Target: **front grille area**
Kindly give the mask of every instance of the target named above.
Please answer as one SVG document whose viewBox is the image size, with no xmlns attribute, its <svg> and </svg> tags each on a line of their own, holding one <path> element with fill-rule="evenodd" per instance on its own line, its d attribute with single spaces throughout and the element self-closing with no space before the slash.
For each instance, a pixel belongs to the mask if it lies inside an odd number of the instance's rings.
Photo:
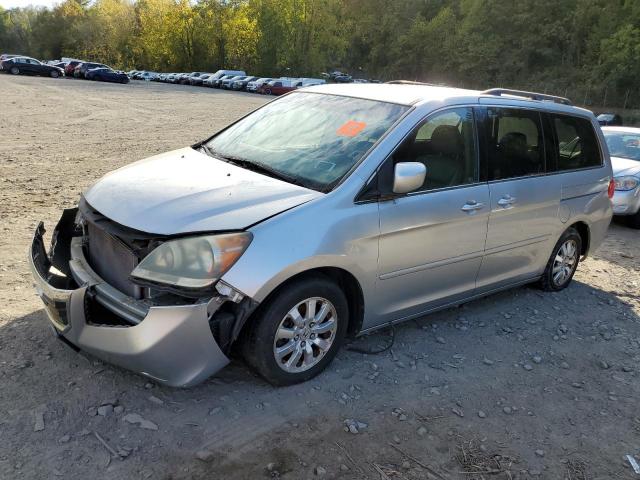
<svg viewBox="0 0 640 480">
<path fill-rule="evenodd" d="M 142 289 L 129 281 L 129 276 L 132 271 L 138 264 L 138 259 L 134 252 L 121 241 L 117 238 L 101 229 L 91 222 L 88 222 L 88 260 L 91 266 L 102 279 L 115 288 L 128 295 L 135 298 L 142 298 Z"/>
</svg>

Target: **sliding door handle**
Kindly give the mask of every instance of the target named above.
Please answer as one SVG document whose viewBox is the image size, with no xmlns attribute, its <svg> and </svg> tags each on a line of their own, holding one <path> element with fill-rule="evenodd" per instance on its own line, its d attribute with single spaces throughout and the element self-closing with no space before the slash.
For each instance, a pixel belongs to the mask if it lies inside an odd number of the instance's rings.
<svg viewBox="0 0 640 480">
<path fill-rule="evenodd" d="M 469 213 L 471 213 L 481 209 L 484 208 L 484 203 L 481 203 L 473 201 L 470 201 L 461 207 L 462 212 L 463 211 Z"/>
<path fill-rule="evenodd" d="M 504 196 L 496 203 L 501 207 L 506 208 L 513 206 L 516 202 L 516 198 L 508 194 Z"/>
</svg>

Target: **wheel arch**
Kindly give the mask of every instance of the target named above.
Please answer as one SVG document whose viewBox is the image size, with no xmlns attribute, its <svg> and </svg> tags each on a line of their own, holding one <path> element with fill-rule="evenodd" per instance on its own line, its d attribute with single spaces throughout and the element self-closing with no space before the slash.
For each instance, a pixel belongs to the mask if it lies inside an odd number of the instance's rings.
<svg viewBox="0 0 640 480">
<path fill-rule="evenodd" d="M 572 224 L 569 228 L 573 227 L 577 230 L 581 238 L 581 251 L 580 253 L 583 258 L 587 256 L 589 252 L 590 244 L 590 229 L 587 223 L 583 221 L 579 221 Z"/>
<path fill-rule="evenodd" d="M 364 294 L 360 283 L 352 273 L 340 267 L 328 266 L 324 266 L 309 269 L 299 272 L 287 278 L 273 288 L 265 298 L 261 302 L 259 307 L 255 309 L 247 319 L 243 326 L 241 336 L 245 333 L 247 328 L 251 325 L 260 314 L 262 307 L 266 305 L 285 288 L 290 284 L 305 278 L 321 276 L 329 279 L 337 284 L 344 292 L 346 297 L 349 310 L 349 322 L 347 328 L 347 336 L 354 336 L 361 330 L 364 319 L 364 308 L 365 310 Z"/>
</svg>

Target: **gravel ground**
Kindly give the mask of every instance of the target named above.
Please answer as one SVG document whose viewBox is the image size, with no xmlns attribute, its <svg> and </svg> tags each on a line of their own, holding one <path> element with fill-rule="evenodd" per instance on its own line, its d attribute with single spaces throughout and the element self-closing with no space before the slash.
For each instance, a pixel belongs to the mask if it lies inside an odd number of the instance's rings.
<svg viewBox="0 0 640 480">
<path fill-rule="evenodd" d="M 201 386 L 183 390 L 159 387 L 136 375 L 75 352 L 54 339 L 31 283 L 24 256 L 34 227 L 41 218 L 51 227 L 64 207 L 74 205 L 80 192 L 105 172 L 146 156 L 191 144 L 266 101 L 265 97 L 197 88 L 135 82 L 124 86 L 63 79 L 0 76 L 0 479 L 128 479 L 271 478 L 418 479 L 497 478 L 600 479 L 637 478 L 624 455 L 631 454 L 640 460 L 640 382 L 640 234 L 614 222 L 604 245 L 580 267 L 571 288 L 553 295 L 526 286 L 396 327 L 394 348 L 380 355 L 365 355 L 343 349 L 326 373 L 303 385 L 274 389 L 248 371 L 238 360 Z M 357 340 L 359 346 L 376 347 L 390 341 L 387 332 Z"/>
</svg>

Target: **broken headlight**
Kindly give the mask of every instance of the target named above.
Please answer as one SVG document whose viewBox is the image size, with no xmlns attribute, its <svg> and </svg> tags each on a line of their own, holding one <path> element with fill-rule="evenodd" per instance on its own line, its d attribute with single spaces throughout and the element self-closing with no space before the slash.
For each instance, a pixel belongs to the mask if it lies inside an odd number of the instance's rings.
<svg viewBox="0 0 640 480">
<path fill-rule="evenodd" d="M 175 287 L 189 289 L 202 289 L 212 286 L 240 257 L 249 245 L 252 239 L 251 233 L 245 232 L 227 234 L 199 236 L 166 241 L 156 248 L 140 262 L 131 274 L 132 279 L 155 284 L 163 284 Z"/>
</svg>

